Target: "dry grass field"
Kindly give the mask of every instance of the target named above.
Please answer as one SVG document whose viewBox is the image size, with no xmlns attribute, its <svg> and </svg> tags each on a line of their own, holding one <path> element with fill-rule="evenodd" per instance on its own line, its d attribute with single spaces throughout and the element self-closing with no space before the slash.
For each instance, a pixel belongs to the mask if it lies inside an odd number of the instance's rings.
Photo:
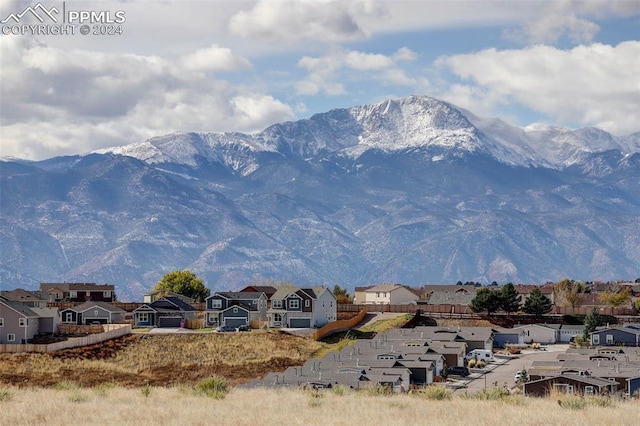
<svg viewBox="0 0 640 426">
<path fill-rule="evenodd" d="M 104 385 L 93 388 L 75 388 L 71 386 L 60 386 L 52 388 L 0 388 L 0 425 L 84 425 L 91 424 L 112 425 L 203 425 L 213 423 L 227 425 L 423 425 L 507 425 L 637 425 L 640 404 L 636 401 L 561 406 L 556 399 L 525 399 L 521 397 L 511 397 L 500 400 L 485 400 L 454 398 L 443 400 L 432 400 L 420 395 L 407 395 L 375 396 L 368 393 L 347 391 L 341 394 L 333 391 L 311 392 L 294 389 L 232 389 L 224 399 L 211 398 L 186 386 L 125 388 Z"/>
<path fill-rule="evenodd" d="M 250 333 L 206 333 L 159 335 L 131 335 L 96 345 L 60 351 L 49 354 L 0 354 L 0 384 L 14 384 L 22 386 L 52 386 L 62 381 L 70 381 L 83 386 L 93 386 L 108 383 L 130 386 L 140 386 L 144 385 L 165 386 L 190 382 L 215 375 L 223 376 L 232 383 L 239 383 L 264 376 L 271 371 L 281 371 L 292 365 L 300 365 L 323 347 L 323 343 L 274 331 L 254 331 Z"/>
</svg>

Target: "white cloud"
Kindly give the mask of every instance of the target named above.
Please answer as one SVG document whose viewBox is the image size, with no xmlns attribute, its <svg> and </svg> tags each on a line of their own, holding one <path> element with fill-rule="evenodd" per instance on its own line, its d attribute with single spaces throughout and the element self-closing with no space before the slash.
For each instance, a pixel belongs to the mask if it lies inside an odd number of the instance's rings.
<svg viewBox="0 0 640 426">
<path fill-rule="evenodd" d="M 289 0 L 271 1 L 261 0 L 256 3 L 252 9 L 238 12 L 230 19 L 229 26 L 232 33 L 245 38 L 266 41 L 292 43 L 304 40 L 331 42 L 348 41 L 367 37 L 368 33 L 362 29 L 358 22 L 360 16 L 380 15 L 384 12 L 372 2 L 327 0 L 321 1 L 303 1 Z"/>
<path fill-rule="evenodd" d="M 2 58 L 2 84 L 0 90 L 0 101 L 2 133 L 2 155 L 41 159 L 53 154 L 57 155 L 84 152 L 102 147 L 130 143 L 144 138 L 175 131 L 255 131 L 275 122 L 294 118 L 292 108 L 272 97 L 252 90 L 233 87 L 226 81 L 213 78 L 200 71 L 208 70 L 246 68 L 251 64 L 226 49 L 215 46 L 191 53 L 195 61 L 171 60 L 151 55 L 138 55 L 95 52 L 77 49 L 69 50 L 58 49 L 22 36 L 3 36 L 0 40 L 0 54 Z M 217 60 L 207 62 L 212 57 Z"/>
<path fill-rule="evenodd" d="M 626 134 L 639 130 L 640 116 L 640 86 L 637 79 L 640 71 L 640 41 L 628 41 L 615 46 L 600 44 L 576 47 L 570 50 L 563 50 L 548 46 L 537 46 L 520 50 L 502 50 L 490 49 L 471 54 L 457 55 L 439 58 L 438 64 L 450 70 L 466 82 L 444 89 L 439 95 L 457 105 L 476 111 L 484 111 L 510 105 L 521 105 L 551 117 L 558 121 L 598 127 L 616 134 Z"/>
<path fill-rule="evenodd" d="M 298 95 L 313 95 L 323 92 L 328 95 L 340 95 L 346 93 L 344 85 L 340 81 L 371 79 L 383 84 L 390 85 L 416 86 L 417 80 L 406 75 L 397 62 L 415 60 L 418 55 L 404 46 L 390 56 L 376 53 L 369 53 L 352 50 L 335 49 L 323 56 L 317 57 L 304 56 L 298 63 L 299 67 L 307 70 L 309 74 L 295 85 Z"/>
<path fill-rule="evenodd" d="M 207 48 L 197 50 L 182 57 L 183 66 L 187 69 L 193 71 L 211 72 L 222 71 L 235 71 L 251 68 L 251 63 L 246 59 L 233 54 L 231 49 L 218 46 L 215 44 Z"/>
</svg>

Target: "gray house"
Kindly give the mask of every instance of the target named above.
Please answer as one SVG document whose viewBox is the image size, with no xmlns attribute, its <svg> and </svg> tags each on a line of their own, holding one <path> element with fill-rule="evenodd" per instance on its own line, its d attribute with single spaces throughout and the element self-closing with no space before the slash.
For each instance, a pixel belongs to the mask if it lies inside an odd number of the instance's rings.
<svg viewBox="0 0 640 426">
<path fill-rule="evenodd" d="M 19 302 L 0 300 L 0 344 L 25 344 L 37 334 L 39 333 L 39 316 L 30 308 Z"/>
<path fill-rule="evenodd" d="M 590 333 L 590 338 L 593 345 L 608 345 L 631 346 L 640 346 L 640 326 L 636 325 L 629 325 L 622 327 L 610 327 L 594 331 L 595 332 Z"/>
<path fill-rule="evenodd" d="M 70 308 L 66 309 L 61 312 L 62 323 L 81 325 L 102 324 L 125 323 L 125 311 L 107 302 L 90 301 Z"/>
<path fill-rule="evenodd" d="M 267 297 L 265 293 L 261 292 L 217 292 L 206 299 L 205 324 L 211 327 L 222 325 L 237 327 L 246 325 L 250 325 L 252 321 L 257 321 L 266 322 L 267 316 Z"/>
<path fill-rule="evenodd" d="M 186 320 L 190 320 L 197 319 L 198 311 L 190 305 L 175 297 L 164 297 L 149 304 L 144 304 L 133 311 L 134 317 L 134 325 L 140 327 L 179 327 L 183 326 Z"/>
</svg>

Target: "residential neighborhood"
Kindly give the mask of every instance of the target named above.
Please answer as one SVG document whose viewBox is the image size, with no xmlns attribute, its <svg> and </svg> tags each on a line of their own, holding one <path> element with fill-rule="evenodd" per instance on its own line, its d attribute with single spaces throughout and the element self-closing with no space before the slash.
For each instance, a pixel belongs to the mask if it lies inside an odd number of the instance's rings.
<svg viewBox="0 0 640 426">
<path fill-rule="evenodd" d="M 588 294 L 583 287 L 582 304 L 573 306 L 573 311 L 588 312 L 600 318 L 600 322 L 587 330 L 587 324 L 573 324 L 564 322 L 575 317 L 563 313 L 561 286 L 479 286 L 474 284 L 430 285 L 419 288 L 389 283 L 356 288 L 351 303 L 339 303 L 333 292 L 325 286 L 301 287 L 290 286 L 248 285 L 236 291 L 217 291 L 200 300 L 166 289 L 147 292 L 142 303 L 117 301 L 116 285 L 88 283 L 42 283 L 37 292 L 18 288 L 0 292 L 0 350 L 32 350 L 44 336 L 55 336 L 64 339 L 64 333 L 71 329 L 76 333 L 84 327 L 122 327 L 121 333 L 159 329 L 188 332 L 192 329 L 235 331 L 240 330 L 317 330 L 316 337 L 355 326 L 338 319 L 340 312 L 402 312 L 412 314 L 415 321 L 421 318 L 493 318 L 505 326 L 438 326 L 412 325 L 379 333 L 370 339 L 359 340 L 341 350 L 250 382 L 242 386 L 329 388 L 339 385 L 355 389 L 383 386 L 395 392 L 406 392 L 415 387 L 441 383 L 455 389 L 465 387 L 474 380 L 508 363 L 517 353 L 544 346 L 564 345 L 569 349 L 558 352 L 556 360 L 533 361 L 520 390 L 527 396 L 543 396 L 551 389 L 572 393 L 610 395 L 615 394 L 634 395 L 640 387 L 640 361 L 637 349 L 640 345 L 640 326 L 635 309 L 638 292 L 637 284 L 616 284 L 616 289 L 624 289 L 626 306 L 591 305 L 600 302 L 599 292 L 611 291 L 612 286 L 590 286 Z M 488 292 L 504 302 L 507 297 L 517 300 L 519 310 L 538 297 L 547 298 L 545 320 L 525 313 L 500 311 L 483 313 L 478 299 Z M 617 320 L 611 313 L 627 313 L 622 323 L 604 323 L 603 318 Z M 336 286 L 335 290 L 343 299 L 345 291 Z"/>
</svg>

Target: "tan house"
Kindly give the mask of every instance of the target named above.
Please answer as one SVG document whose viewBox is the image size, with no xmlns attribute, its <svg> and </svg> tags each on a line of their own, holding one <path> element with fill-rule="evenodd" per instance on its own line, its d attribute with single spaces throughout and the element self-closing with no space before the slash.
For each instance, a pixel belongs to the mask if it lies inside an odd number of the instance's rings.
<svg viewBox="0 0 640 426">
<path fill-rule="evenodd" d="M 417 292 L 406 286 L 398 284 L 382 284 L 367 288 L 364 292 L 364 296 L 363 304 L 389 304 L 393 305 L 410 304 L 416 303 L 420 298 Z"/>
</svg>

